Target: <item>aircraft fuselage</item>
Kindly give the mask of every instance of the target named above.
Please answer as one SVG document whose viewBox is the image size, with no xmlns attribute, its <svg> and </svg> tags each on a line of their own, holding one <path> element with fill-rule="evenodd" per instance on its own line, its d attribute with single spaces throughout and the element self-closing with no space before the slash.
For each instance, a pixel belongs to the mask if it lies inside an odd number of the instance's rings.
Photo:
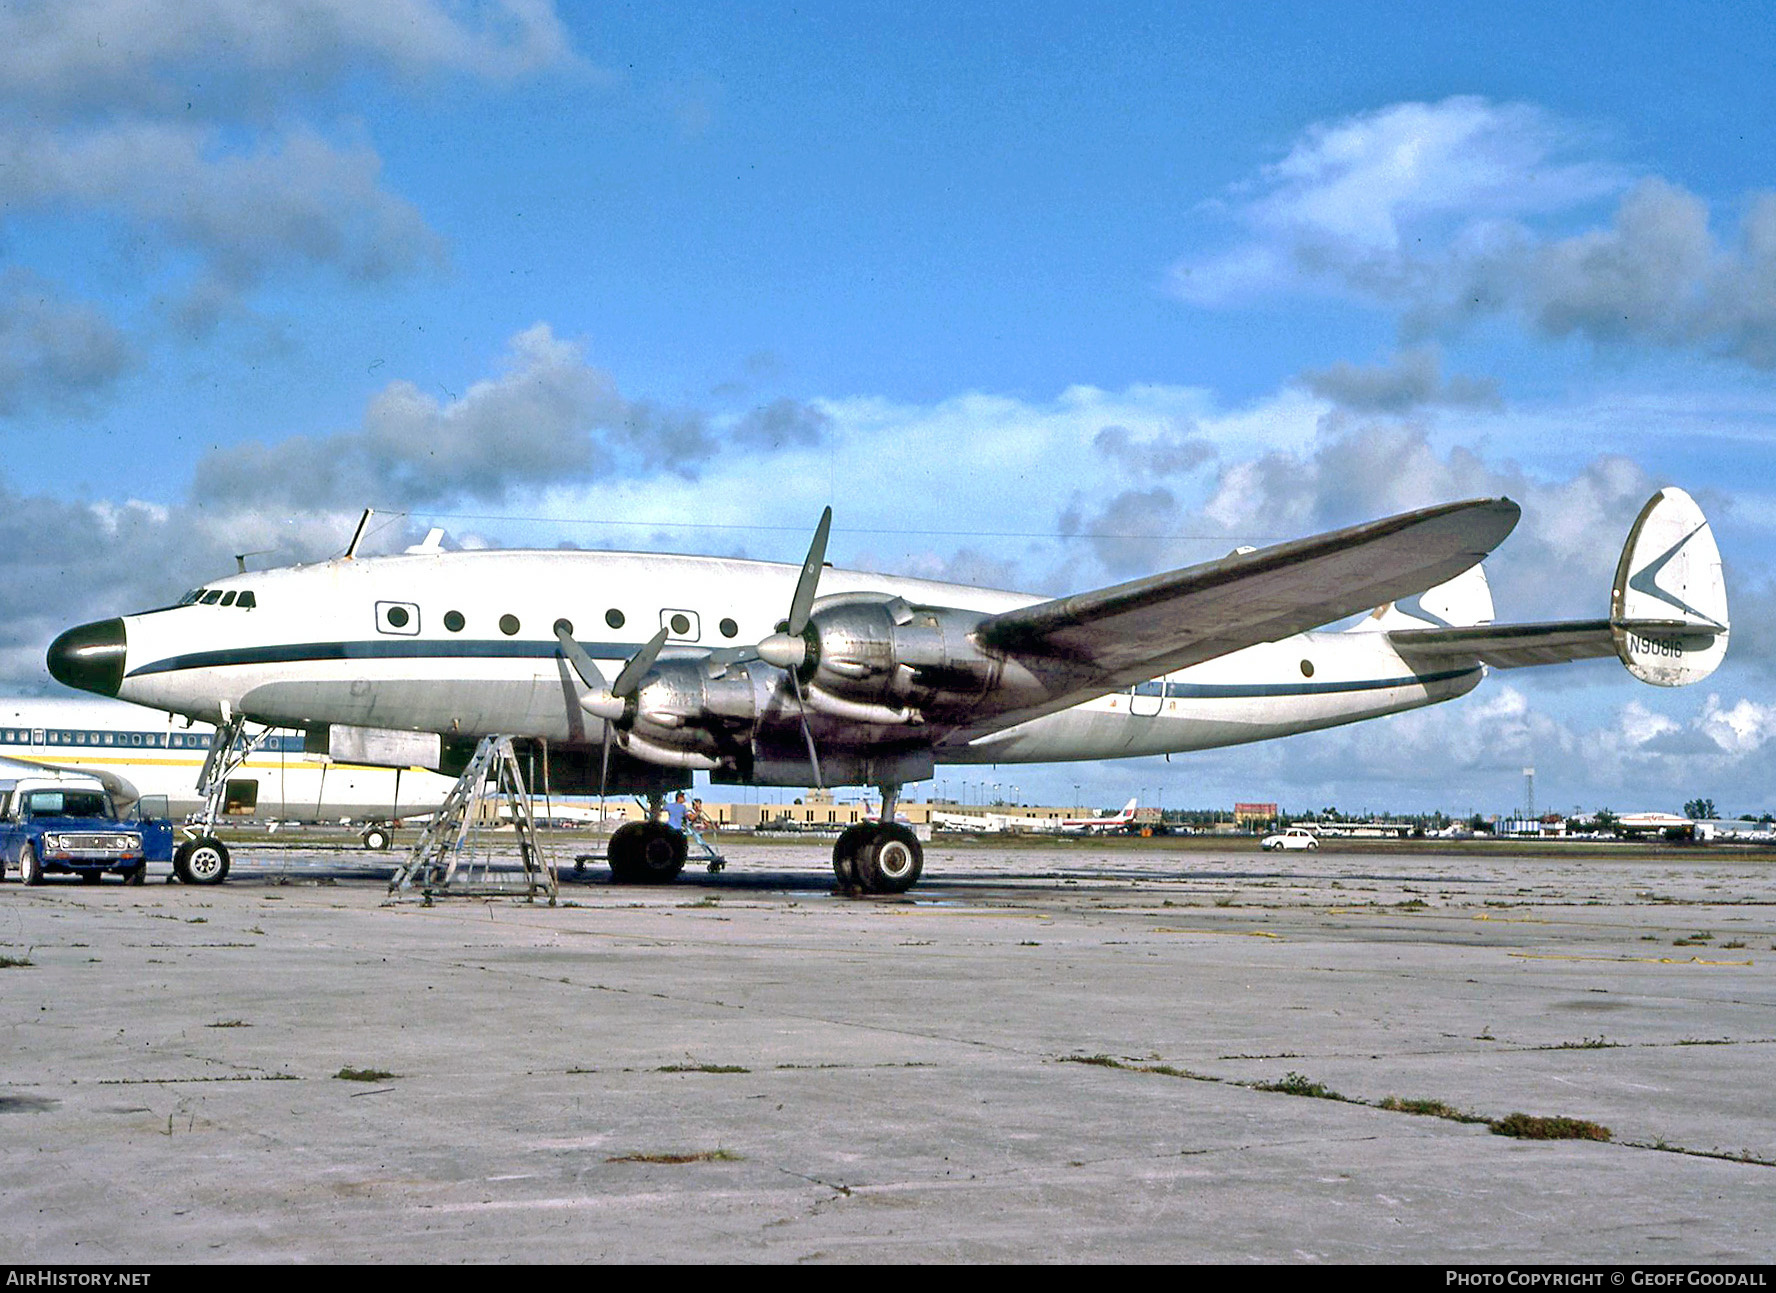
<svg viewBox="0 0 1776 1293">
<path fill-rule="evenodd" d="M 206 584 L 198 601 L 73 629 L 51 652 L 52 671 L 74 685 L 213 723 L 233 712 L 278 727 L 334 724 L 465 737 L 520 735 L 596 747 L 605 725 L 579 704 L 584 692 L 554 634 L 560 620 L 609 677 L 662 627 L 669 631 L 662 662 L 750 646 L 772 633 L 800 574 L 796 566 L 734 559 L 600 552 L 471 551 L 365 558 L 233 576 Z M 1411 709 L 1466 694 L 1484 674 L 1478 665 L 1426 673 L 1407 664 L 1379 632 L 1310 632 L 1264 643 L 984 735 L 970 733 L 962 720 L 914 731 L 812 713 L 810 727 L 822 750 L 909 736 L 927 740 L 942 763 L 1090 760 L 1195 750 L 1265 739 Z M 994 614 L 1042 601 L 1026 594 L 828 568 L 821 576 L 819 604 L 861 594 L 899 597 L 912 604 Z M 779 685 L 767 703 L 795 713 L 790 688 Z"/>
</svg>

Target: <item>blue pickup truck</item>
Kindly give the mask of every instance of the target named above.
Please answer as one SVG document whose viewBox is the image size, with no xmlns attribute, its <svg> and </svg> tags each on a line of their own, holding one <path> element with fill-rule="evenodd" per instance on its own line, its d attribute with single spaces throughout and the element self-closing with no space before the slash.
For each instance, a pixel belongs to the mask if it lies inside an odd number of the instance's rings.
<svg viewBox="0 0 1776 1293">
<path fill-rule="evenodd" d="M 39 884 L 49 872 L 73 873 L 94 884 L 108 872 L 120 875 L 127 884 L 142 884 L 149 861 L 171 861 L 174 856 L 172 823 L 164 817 L 145 816 L 139 801 L 126 816 L 119 816 L 110 794 L 100 779 L 82 774 L 49 771 L 0 780 L 0 880 L 16 874 L 23 884 Z"/>
</svg>

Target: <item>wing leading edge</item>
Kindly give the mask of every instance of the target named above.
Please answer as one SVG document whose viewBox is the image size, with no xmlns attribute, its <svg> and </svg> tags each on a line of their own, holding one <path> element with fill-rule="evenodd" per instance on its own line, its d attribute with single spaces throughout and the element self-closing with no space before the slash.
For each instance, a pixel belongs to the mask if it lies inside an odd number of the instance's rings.
<svg viewBox="0 0 1776 1293">
<path fill-rule="evenodd" d="M 977 632 L 984 646 L 1020 655 L 1050 657 L 1084 666 L 1099 679 L 1092 694 L 1141 681 L 1264 642 L 1274 641 L 1436 586 L 1477 564 L 1511 532 L 1521 511 L 1508 497 L 1446 504 L 1003 613 L 986 621 Z"/>
</svg>

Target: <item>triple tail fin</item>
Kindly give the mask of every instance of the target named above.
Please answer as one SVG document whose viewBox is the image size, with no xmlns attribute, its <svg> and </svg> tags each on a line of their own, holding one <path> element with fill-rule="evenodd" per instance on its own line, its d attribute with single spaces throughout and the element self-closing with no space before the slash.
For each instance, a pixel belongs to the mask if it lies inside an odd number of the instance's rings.
<svg viewBox="0 0 1776 1293">
<path fill-rule="evenodd" d="M 1469 660 L 1503 669 L 1615 655 L 1636 678 L 1658 686 L 1682 686 L 1709 677 L 1725 656 L 1729 634 L 1727 598 L 1720 555 L 1707 520 L 1693 499 L 1680 488 L 1666 487 L 1649 499 L 1631 529 L 1615 573 L 1609 619 L 1491 626 L 1489 593 L 1487 620 L 1465 628 L 1451 620 L 1444 626 L 1416 627 L 1434 622 L 1427 615 L 1409 614 L 1414 626 L 1398 626 L 1405 602 L 1381 608 L 1373 616 L 1403 657 L 1435 665 Z M 1460 582 L 1461 576 L 1417 599 L 1427 603 L 1434 593 Z"/>
<path fill-rule="evenodd" d="M 1686 685 L 1711 675 L 1725 656 L 1729 634 L 1728 602 L 1721 558 L 1708 521 L 1686 491 L 1668 486 L 1648 501 L 1633 526 L 1619 562 L 1612 590 L 1611 623 L 1618 655 L 1635 677 L 1661 687 Z"/>
</svg>

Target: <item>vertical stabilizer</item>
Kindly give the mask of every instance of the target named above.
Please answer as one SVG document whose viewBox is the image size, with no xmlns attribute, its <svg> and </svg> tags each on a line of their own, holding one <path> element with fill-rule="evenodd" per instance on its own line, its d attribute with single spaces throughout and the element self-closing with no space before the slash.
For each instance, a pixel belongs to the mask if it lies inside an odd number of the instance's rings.
<svg viewBox="0 0 1776 1293">
<path fill-rule="evenodd" d="M 1352 627 L 1350 631 L 1387 631 L 1430 628 L 1462 628 L 1489 625 L 1494 621 L 1494 604 L 1483 566 L 1476 564 L 1455 577 L 1421 593 L 1380 606 Z"/>
<path fill-rule="evenodd" d="M 1728 643 L 1728 609 L 1722 561 L 1709 524 L 1694 500 L 1682 489 L 1668 486 L 1650 499 L 1635 522 L 1621 556 L 1612 591 L 1611 618 L 1617 653 L 1630 672 L 1645 682 L 1663 686 L 1681 686 L 1709 676 L 1723 659 Z"/>
</svg>

